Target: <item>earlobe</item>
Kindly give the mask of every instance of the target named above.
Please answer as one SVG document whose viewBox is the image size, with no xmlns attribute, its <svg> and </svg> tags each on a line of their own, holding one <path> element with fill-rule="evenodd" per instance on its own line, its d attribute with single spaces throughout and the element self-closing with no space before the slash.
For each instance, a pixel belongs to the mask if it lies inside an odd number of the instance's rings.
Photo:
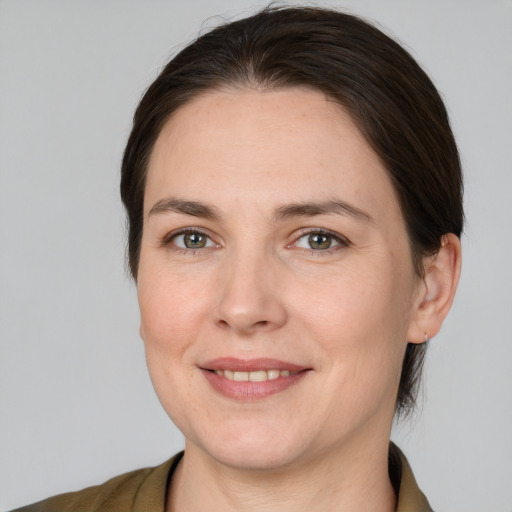
<svg viewBox="0 0 512 512">
<path fill-rule="evenodd" d="M 408 342 L 413 343 L 422 343 L 435 336 L 439 331 L 444 320 L 452 305 L 460 275 L 461 263 L 461 246 L 459 238 L 455 234 L 450 233 L 443 236 L 441 249 L 435 255 L 424 259 L 425 272 L 422 284 L 419 288 L 418 301 L 408 333 Z"/>
</svg>

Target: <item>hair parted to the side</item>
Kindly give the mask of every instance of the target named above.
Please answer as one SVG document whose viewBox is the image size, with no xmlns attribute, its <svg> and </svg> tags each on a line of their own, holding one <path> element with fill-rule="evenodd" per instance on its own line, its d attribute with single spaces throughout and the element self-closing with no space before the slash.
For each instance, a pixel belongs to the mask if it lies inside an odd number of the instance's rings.
<svg viewBox="0 0 512 512">
<path fill-rule="evenodd" d="M 155 141 L 167 120 L 181 106 L 207 91 L 228 88 L 269 90 L 294 87 L 310 87 L 322 92 L 348 112 L 388 171 L 407 226 L 413 263 L 418 277 L 423 275 L 423 257 L 439 251 L 443 234 L 452 233 L 460 237 L 463 225 L 462 178 L 459 156 L 443 102 L 433 83 L 406 50 L 371 24 L 351 14 L 315 7 L 286 7 L 265 9 L 250 17 L 222 25 L 200 36 L 170 61 L 145 93 L 135 113 L 133 126 L 122 161 L 121 194 L 128 216 L 128 258 L 131 274 L 136 280 L 143 224 L 144 189 L 147 167 Z M 411 411 L 414 406 L 426 348 L 424 344 L 408 344 L 404 360 L 397 401 L 398 415 Z"/>
</svg>

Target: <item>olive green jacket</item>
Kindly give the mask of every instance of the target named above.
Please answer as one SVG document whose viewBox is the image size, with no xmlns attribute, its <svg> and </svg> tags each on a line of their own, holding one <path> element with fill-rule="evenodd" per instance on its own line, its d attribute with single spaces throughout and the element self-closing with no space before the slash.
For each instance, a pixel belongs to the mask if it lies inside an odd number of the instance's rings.
<svg viewBox="0 0 512 512">
<path fill-rule="evenodd" d="M 174 471 L 182 456 L 182 452 L 161 465 L 153 468 L 141 469 L 118 476 L 100 485 L 87 488 L 80 491 L 62 494 L 18 509 L 11 512 L 164 512 L 165 506 L 166 489 Z M 396 512 L 432 512 L 430 505 L 418 486 L 405 456 L 395 445 L 390 444 L 390 473 L 398 492 L 398 501 Z"/>
</svg>

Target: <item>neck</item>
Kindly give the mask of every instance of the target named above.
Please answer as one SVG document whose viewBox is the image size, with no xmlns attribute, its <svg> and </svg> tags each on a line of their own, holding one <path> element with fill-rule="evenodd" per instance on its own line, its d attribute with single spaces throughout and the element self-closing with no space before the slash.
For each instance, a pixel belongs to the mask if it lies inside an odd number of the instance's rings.
<svg viewBox="0 0 512 512">
<path fill-rule="evenodd" d="M 258 471 L 229 467 L 215 460 L 195 445 L 188 442 L 184 456 L 173 476 L 165 512 L 218 510 L 244 512 L 310 512 L 314 511 L 331 512 L 353 511 L 366 512 L 392 512 L 396 505 L 396 498 L 388 474 L 388 440 L 376 444 L 366 443 L 364 447 L 331 448 L 299 465 L 263 471 Z"/>
</svg>

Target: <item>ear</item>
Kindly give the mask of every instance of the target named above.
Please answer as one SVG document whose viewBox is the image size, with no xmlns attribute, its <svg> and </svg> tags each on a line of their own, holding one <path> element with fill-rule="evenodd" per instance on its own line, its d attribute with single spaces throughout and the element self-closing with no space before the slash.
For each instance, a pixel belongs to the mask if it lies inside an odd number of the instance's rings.
<svg viewBox="0 0 512 512">
<path fill-rule="evenodd" d="M 439 331 L 444 320 L 450 309 L 453 302 L 461 270 L 461 246 L 459 238 L 450 232 L 442 237 L 442 245 L 438 253 L 433 256 L 424 258 L 424 276 L 418 288 L 418 295 L 411 323 L 409 327 L 407 340 L 411 343 L 421 343 L 435 336 Z"/>
</svg>

